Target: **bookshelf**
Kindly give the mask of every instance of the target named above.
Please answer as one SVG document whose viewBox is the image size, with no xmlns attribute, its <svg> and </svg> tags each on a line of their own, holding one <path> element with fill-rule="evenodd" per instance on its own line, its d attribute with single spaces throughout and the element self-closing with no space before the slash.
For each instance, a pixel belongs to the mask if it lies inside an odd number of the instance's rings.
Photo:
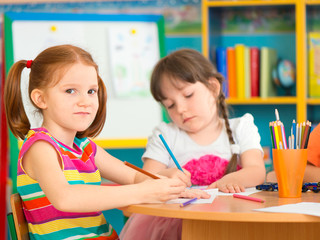
<svg viewBox="0 0 320 240">
<path fill-rule="evenodd" d="M 203 53 L 206 57 L 210 57 L 210 52 L 212 47 L 217 47 L 219 40 L 224 37 L 222 32 L 215 20 L 219 21 L 219 14 L 223 14 L 230 9 L 236 9 L 236 11 L 244 11 L 251 8 L 261 11 L 273 11 L 274 8 L 283 9 L 291 13 L 291 17 L 295 19 L 295 24 L 292 33 L 289 37 L 293 49 L 285 51 L 291 52 L 293 59 L 289 59 L 296 64 L 296 83 L 293 96 L 280 96 L 263 98 L 259 97 L 244 99 L 236 99 L 228 98 L 226 103 L 233 105 L 290 105 L 295 107 L 296 113 L 296 120 L 299 122 L 305 121 L 307 117 L 307 105 L 311 104 L 315 105 L 320 103 L 320 99 L 308 99 L 307 94 L 307 57 L 306 12 L 306 6 L 309 4 L 320 4 L 320 1 L 304 0 L 263 0 L 223 1 L 218 1 L 202 0 L 202 49 Z M 253 40 L 249 43 L 254 46 L 263 47 L 259 43 L 261 36 L 258 35 L 249 37 Z M 288 43 L 284 41 L 278 41 L 280 45 L 274 47 L 278 50 L 283 50 Z M 243 38 L 239 38 L 240 44 L 247 39 Z M 235 44 L 238 39 L 232 39 Z M 212 17 L 216 14 L 218 17 Z M 272 111 L 270 114 L 274 114 Z"/>
<path fill-rule="evenodd" d="M 306 6 L 306 17 L 308 20 L 308 15 L 310 15 L 310 11 L 311 11 L 317 8 L 318 10 L 319 8 L 318 12 L 320 12 L 320 1 L 318 0 L 305 0 Z M 307 105 L 313 107 L 313 106 L 315 107 L 320 105 L 320 98 L 312 98 L 308 97 L 307 100 Z M 320 29 L 314 29 L 309 25 L 313 25 L 312 23 L 308 22 L 307 23 L 307 28 L 306 32 L 308 33 L 311 31 L 320 31 Z"/>
</svg>

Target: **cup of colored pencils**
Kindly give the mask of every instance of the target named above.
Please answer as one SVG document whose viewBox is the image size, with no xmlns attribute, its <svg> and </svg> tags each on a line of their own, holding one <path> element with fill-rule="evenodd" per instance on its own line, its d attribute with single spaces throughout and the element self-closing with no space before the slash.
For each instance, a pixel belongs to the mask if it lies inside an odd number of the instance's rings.
<svg viewBox="0 0 320 240">
<path fill-rule="evenodd" d="M 278 183 L 278 189 L 279 197 L 288 198 L 296 198 L 301 197 L 302 187 L 304 174 L 307 162 L 307 148 L 309 137 L 311 130 L 311 122 L 308 121 L 300 123 L 296 123 L 294 119 L 292 122 L 291 131 L 287 141 L 283 123 L 280 120 L 278 111 L 275 109 L 276 121 L 270 122 L 269 125 L 273 149 L 272 148 L 273 164 Z"/>
</svg>

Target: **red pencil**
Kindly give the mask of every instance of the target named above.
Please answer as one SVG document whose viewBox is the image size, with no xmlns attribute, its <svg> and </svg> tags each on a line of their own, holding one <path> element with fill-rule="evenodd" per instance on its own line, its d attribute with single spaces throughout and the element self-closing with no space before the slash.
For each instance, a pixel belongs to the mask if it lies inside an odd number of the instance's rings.
<svg viewBox="0 0 320 240">
<path fill-rule="evenodd" d="M 257 198 L 247 196 L 238 194 L 233 194 L 233 197 L 243 199 L 252 201 L 261 202 L 261 203 L 265 202 L 264 200 Z"/>
</svg>

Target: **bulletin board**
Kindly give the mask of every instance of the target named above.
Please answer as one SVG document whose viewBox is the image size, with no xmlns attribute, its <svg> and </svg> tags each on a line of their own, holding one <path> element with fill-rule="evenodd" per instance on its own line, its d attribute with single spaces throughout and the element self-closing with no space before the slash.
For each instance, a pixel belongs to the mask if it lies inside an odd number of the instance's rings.
<svg viewBox="0 0 320 240">
<path fill-rule="evenodd" d="M 161 106 L 152 98 L 149 89 L 149 82 L 152 70 L 157 61 L 164 56 L 164 18 L 159 15 L 132 15 L 116 14 L 112 15 L 96 14 L 84 14 L 36 13 L 5 13 L 4 17 L 5 29 L 5 55 L 6 73 L 14 62 L 23 59 L 27 60 L 33 59 L 43 50 L 53 45 L 66 44 L 72 44 L 83 48 L 92 54 L 99 67 L 99 73 L 106 85 L 108 97 L 107 104 L 107 117 L 105 126 L 100 134 L 95 140 L 101 147 L 110 148 L 144 147 L 148 137 L 151 133 L 153 128 L 161 122 L 162 118 Z M 31 121 L 31 127 L 37 127 L 41 125 L 41 117 L 34 115 L 34 108 L 28 99 L 26 90 L 23 99 L 28 117 Z M 28 81 L 28 69 L 23 71 L 22 89 L 27 89 Z"/>
</svg>

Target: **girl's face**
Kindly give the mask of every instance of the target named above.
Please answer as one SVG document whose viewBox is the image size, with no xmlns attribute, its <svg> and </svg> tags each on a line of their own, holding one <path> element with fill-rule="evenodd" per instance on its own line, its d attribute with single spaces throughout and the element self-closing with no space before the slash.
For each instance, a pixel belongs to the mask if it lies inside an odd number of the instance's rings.
<svg viewBox="0 0 320 240">
<path fill-rule="evenodd" d="M 67 131 L 73 134 L 77 132 L 86 130 L 91 124 L 95 118 L 99 106 L 97 93 L 98 91 L 98 84 L 97 73 L 94 67 L 77 63 L 70 68 L 56 85 L 45 90 L 39 95 L 40 101 L 38 105 L 42 110 L 43 116 L 43 126 L 47 128 L 50 132 L 59 134 Z"/>
<path fill-rule="evenodd" d="M 215 91 L 209 90 L 202 82 L 189 83 L 178 80 L 174 84 L 165 77 L 162 81 L 161 90 L 165 98 L 162 102 L 166 108 L 171 119 L 179 128 L 190 134 L 197 134 L 199 131 L 204 130 L 216 125 L 219 118 L 217 111 L 217 107 L 215 95 L 218 96 L 215 92 L 219 93 L 220 89 L 218 81 L 214 78 L 210 79 L 210 84 L 212 84 Z"/>
</svg>

